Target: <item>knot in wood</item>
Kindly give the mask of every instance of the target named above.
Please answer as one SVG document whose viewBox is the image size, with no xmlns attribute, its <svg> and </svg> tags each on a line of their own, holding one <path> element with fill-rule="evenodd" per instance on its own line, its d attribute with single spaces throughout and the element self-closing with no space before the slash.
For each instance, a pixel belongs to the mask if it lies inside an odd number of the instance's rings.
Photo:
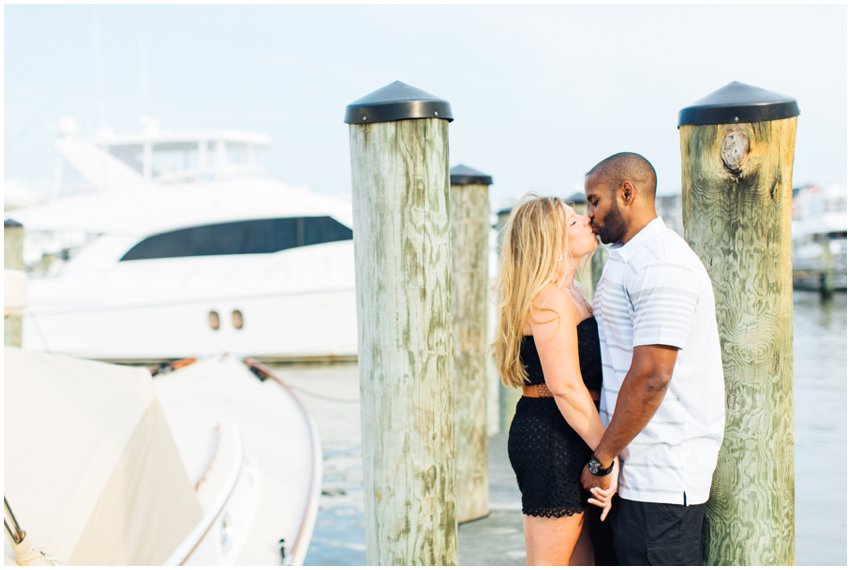
<svg viewBox="0 0 851 570">
<path fill-rule="evenodd" d="M 721 144 L 721 157 L 725 166 L 730 172 L 739 173 L 745 158 L 749 150 L 749 141 L 747 135 L 740 131 L 734 131 L 727 134 Z"/>
</svg>

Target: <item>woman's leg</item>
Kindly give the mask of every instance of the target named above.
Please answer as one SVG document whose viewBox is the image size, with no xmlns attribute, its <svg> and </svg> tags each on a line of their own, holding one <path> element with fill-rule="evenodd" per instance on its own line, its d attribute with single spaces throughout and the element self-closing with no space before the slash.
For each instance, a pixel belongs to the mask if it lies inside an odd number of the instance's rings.
<svg viewBox="0 0 851 570">
<path fill-rule="evenodd" d="M 526 547 L 526 565 L 568 565 L 579 538 L 583 524 L 583 513 L 570 516 L 556 518 L 524 516 L 524 531 Z"/>
<path fill-rule="evenodd" d="M 569 562 L 571 566 L 595 566 L 595 554 L 590 531 L 591 523 L 588 524 L 583 524 L 581 532 L 572 556 Z"/>
</svg>

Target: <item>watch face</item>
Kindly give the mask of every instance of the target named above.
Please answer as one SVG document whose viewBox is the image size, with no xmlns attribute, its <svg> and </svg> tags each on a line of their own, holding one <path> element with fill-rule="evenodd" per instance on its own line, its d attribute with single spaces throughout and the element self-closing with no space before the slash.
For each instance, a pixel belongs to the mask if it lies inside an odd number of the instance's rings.
<svg viewBox="0 0 851 570">
<path fill-rule="evenodd" d="M 588 464 L 589 470 L 592 475 L 597 475 L 601 467 L 601 465 L 597 459 L 592 457 Z"/>
</svg>

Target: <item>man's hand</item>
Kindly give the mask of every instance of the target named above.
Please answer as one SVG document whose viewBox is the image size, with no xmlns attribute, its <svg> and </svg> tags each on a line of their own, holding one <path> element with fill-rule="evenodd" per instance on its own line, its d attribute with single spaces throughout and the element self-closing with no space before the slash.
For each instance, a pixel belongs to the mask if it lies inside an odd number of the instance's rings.
<svg viewBox="0 0 851 570">
<path fill-rule="evenodd" d="M 598 487 L 601 489 L 607 489 L 610 487 L 612 479 L 612 474 L 604 476 L 593 476 L 586 465 L 582 470 L 581 481 L 584 489 L 589 491 L 594 487 Z"/>
<path fill-rule="evenodd" d="M 590 490 L 592 497 L 588 499 L 589 503 L 602 508 L 600 520 L 604 521 L 611 509 L 612 505 L 612 499 L 618 487 L 619 463 L 617 457 L 614 461 L 614 465 L 612 473 L 608 476 L 611 480 L 611 485 L 607 488 L 592 487 Z"/>
</svg>

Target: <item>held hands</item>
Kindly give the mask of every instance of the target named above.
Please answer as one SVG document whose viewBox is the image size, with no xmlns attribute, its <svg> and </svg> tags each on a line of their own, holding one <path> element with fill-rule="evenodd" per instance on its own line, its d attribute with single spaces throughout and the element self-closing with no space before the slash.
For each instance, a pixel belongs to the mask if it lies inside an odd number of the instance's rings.
<svg viewBox="0 0 851 570">
<path fill-rule="evenodd" d="M 586 481 L 592 484 L 590 490 L 592 497 L 588 499 L 588 503 L 602 508 L 601 521 L 605 520 L 611 508 L 612 499 L 617 489 L 618 484 L 619 466 L 619 460 L 615 458 L 612 472 L 608 476 L 598 477 L 591 475 L 587 468 L 583 469 L 582 478 L 583 487 L 586 486 Z"/>
</svg>

